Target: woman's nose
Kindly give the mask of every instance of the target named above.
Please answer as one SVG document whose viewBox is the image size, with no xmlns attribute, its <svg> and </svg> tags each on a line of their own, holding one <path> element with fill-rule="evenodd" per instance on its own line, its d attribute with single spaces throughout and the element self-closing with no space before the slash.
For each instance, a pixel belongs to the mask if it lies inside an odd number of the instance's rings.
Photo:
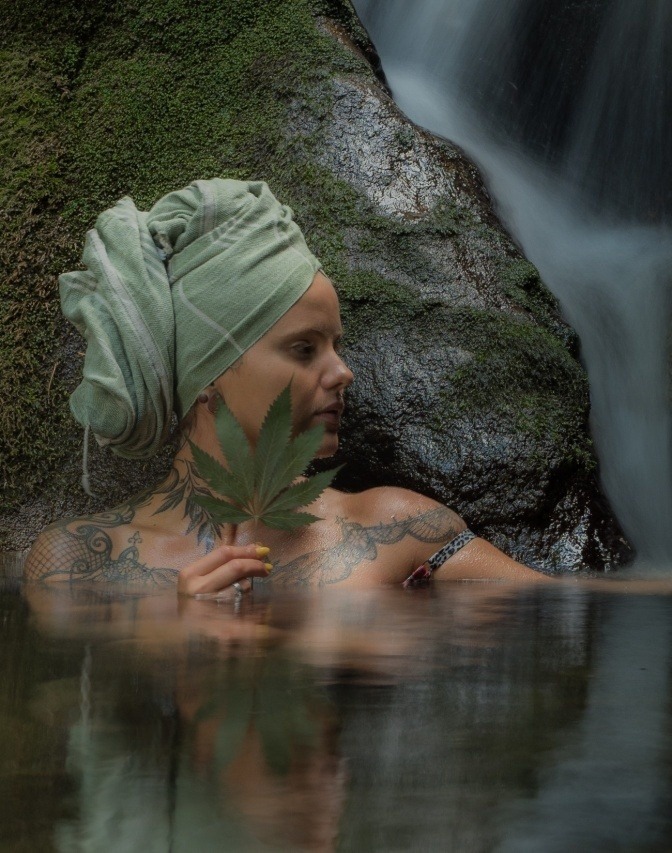
<svg viewBox="0 0 672 853">
<path fill-rule="evenodd" d="M 346 364 L 341 359 L 342 377 L 342 383 L 344 388 L 346 388 L 353 383 L 354 379 L 354 374 Z"/>
<path fill-rule="evenodd" d="M 328 372 L 325 383 L 326 387 L 337 387 L 343 389 L 347 388 L 354 380 L 354 375 L 349 368 L 338 354 L 334 353 L 335 359 Z"/>
</svg>

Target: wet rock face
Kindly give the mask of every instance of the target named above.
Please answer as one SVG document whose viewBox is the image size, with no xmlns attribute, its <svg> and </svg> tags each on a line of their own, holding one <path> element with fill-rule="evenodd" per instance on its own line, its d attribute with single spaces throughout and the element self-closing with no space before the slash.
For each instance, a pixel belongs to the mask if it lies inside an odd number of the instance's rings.
<svg viewBox="0 0 672 853">
<path fill-rule="evenodd" d="M 391 216 L 414 219 L 429 214 L 440 200 L 450 197 L 466 209 L 477 207 L 477 199 L 468 191 L 460 192 L 456 186 L 456 173 L 437 157 L 437 148 L 428 137 L 418 133 L 374 84 L 364 81 L 334 79 L 332 121 L 324 138 L 324 147 L 319 153 L 319 160 L 362 191 L 382 213 Z"/>
</svg>

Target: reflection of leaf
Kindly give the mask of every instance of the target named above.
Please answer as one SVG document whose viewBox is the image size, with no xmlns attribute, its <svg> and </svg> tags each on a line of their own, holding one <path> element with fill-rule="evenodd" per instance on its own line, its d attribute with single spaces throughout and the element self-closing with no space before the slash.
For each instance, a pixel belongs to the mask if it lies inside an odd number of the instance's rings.
<svg viewBox="0 0 672 853">
<path fill-rule="evenodd" d="M 254 684 L 254 671 L 247 668 L 245 660 L 231 659 L 225 668 L 218 668 L 211 675 L 207 682 L 208 690 L 207 698 L 200 705 L 194 715 L 194 723 L 198 725 L 216 720 L 218 721 L 213 757 L 217 775 L 225 769 L 239 752 L 247 731 L 253 721 L 255 697 Z"/>
<path fill-rule="evenodd" d="M 250 725 L 253 713 L 254 699 L 254 693 L 250 688 L 246 690 L 234 690 L 227 696 L 227 703 L 226 720 L 218 726 L 215 747 L 215 759 L 217 768 L 220 772 L 229 765 L 239 751 L 246 732 Z"/>
<path fill-rule="evenodd" d="M 303 472 L 319 449 L 324 433 L 324 426 L 314 427 L 292 438 L 291 390 L 289 384 L 271 405 L 261 426 L 255 452 L 251 447 L 242 428 L 225 403 L 220 404 L 216 416 L 216 431 L 222 451 L 228 464 L 228 471 L 211 456 L 192 443 L 191 448 L 199 475 L 213 491 L 223 496 L 225 500 L 203 495 L 194 496 L 193 500 L 208 513 L 215 522 L 237 524 L 250 520 L 278 529 L 289 530 L 318 521 L 315 515 L 295 512 L 298 508 L 311 503 L 328 487 L 339 469 L 323 472 L 298 483 L 294 482 Z"/>
<path fill-rule="evenodd" d="M 196 725 L 218 720 L 214 754 L 215 769 L 218 776 L 232 762 L 241 749 L 248 731 L 253 727 L 258 732 L 266 765 L 275 774 L 284 775 L 289 771 L 295 758 L 306 758 L 306 751 L 318 748 L 322 726 L 327 723 L 330 704 L 321 690 L 316 689 L 312 672 L 307 668 L 296 664 L 281 655 L 270 655 L 259 660 L 232 659 L 227 668 L 213 673 L 213 682 L 208 680 L 209 696 L 199 707 L 194 717 Z"/>
<path fill-rule="evenodd" d="M 273 666 L 266 677 L 257 684 L 256 724 L 258 729 L 267 766 L 278 775 L 285 775 L 290 769 L 293 757 L 305 754 L 306 749 L 315 749 L 318 741 L 319 719 L 316 709 L 318 695 L 305 670 L 292 666 L 290 662 L 280 659 L 273 662 Z"/>
</svg>

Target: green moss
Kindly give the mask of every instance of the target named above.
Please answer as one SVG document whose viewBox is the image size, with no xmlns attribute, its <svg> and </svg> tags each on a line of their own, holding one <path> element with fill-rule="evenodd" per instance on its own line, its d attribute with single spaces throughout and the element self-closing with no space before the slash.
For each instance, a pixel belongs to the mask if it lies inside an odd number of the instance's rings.
<svg viewBox="0 0 672 853">
<path fill-rule="evenodd" d="M 555 334 L 560 336 L 568 347 L 575 353 L 578 348 L 578 341 L 572 330 L 557 321 L 562 314 L 558 301 L 544 284 L 535 266 L 524 258 L 517 257 L 503 262 L 498 272 L 503 291 L 513 302 L 531 313 L 537 321 L 548 328 Z"/>
<path fill-rule="evenodd" d="M 543 453 L 563 453 L 564 465 L 590 471 L 595 467 L 595 459 L 587 427 L 589 404 L 587 380 L 580 366 L 560 339 L 545 328 L 523 318 L 519 319 L 497 311 L 465 308 L 456 309 L 424 303 L 412 297 L 408 298 L 392 283 L 374 280 L 360 293 L 355 288 L 353 298 L 359 299 L 351 308 L 346 300 L 344 315 L 347 341 L 365 339 L 375 330 L 393 335 L 403 322 L 408 346 L 420 355 L 430 342 L 442 338 L 448 347 L 455 346 L 465 355 L 458 365 L 434 380 L 443 388 L 438 395 L 442 406 L 430 416 L 428 425 L 440 432 L 450 432 L 453 423 L 460 429 L 466 420 L 476 424 L 495 421 L 501 432 L 529 437 L 530 453 L 538 453 L 538 469 L 545 469 L 549 461 Z"/>
<path fill-rule="evenodd" d="M 381 306 L 398 305 L 406 307 L 420 307 L 422 303 L 417 296 L 406 288 L 375 273 L 361 270 L 343 276 L 339 281 L 339 293 L 342 299 L 351 305 L 369 302 L 380 308 Z"/>
<path fill-rule="evenodd" d="M 461 310 L 448 313 L 444 320 L 447 339 L 460 340 L 460 347 L 471 353 L 473 357 L 444 377 L 445 389 L 443 396 L 445 402 L 444 423 L 452 417 L 477 417 L 479 413 L 488 413 L 509 423 L 516 431 L 528 436 L 540 447 L 564 447 L 567 462 L 590 470 L 595 464 L 591 442 L 586 428 L 589 405 L 587 380 L 579 365 L 559 339 L 545 328 L 492 311 Z"/>
<path fill-rule="evenodd" d="M 429 216 L 419 225 L 422 231 L 448 237 L 461 233 L 479 224 L 474 214 L 466 209 L 446 200 L 439 200 Z"/>
<path fill-rule="evenodd" d="M 534 265 L 524 258 L 517 258 L 506 263 L 501 270 L 501 276 L 503 284 L 511 289 L 516 288 L 526 291 L 539 291 L 540 281 L 539 273 Z"/>
</svg>

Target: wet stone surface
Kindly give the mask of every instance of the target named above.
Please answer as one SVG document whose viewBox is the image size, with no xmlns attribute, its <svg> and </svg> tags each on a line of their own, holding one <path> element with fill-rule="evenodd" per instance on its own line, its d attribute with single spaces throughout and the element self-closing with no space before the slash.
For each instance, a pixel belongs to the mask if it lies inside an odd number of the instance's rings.
<svg viewBox="0 0 672 853">
<path fill-rule="evenodd" d="M 435 154 L 436 146 L 420 135 L 387 99 L 382 90 L 376 91 L 366 83 L 336 79 L 334 83 L 334 100 L 333 119 L 319 159 L 337 174 L 348 175 L 350 181 L 367 194 L 370 200 L 385 214 L 403 218 L 416 218 L 428 214 L 440 199 L 448 196 L 458 197 L 453 175 L 438 163 Z M 473 200 L 469 199 L 468 206 L 473 206 Z"/>
</svg>

